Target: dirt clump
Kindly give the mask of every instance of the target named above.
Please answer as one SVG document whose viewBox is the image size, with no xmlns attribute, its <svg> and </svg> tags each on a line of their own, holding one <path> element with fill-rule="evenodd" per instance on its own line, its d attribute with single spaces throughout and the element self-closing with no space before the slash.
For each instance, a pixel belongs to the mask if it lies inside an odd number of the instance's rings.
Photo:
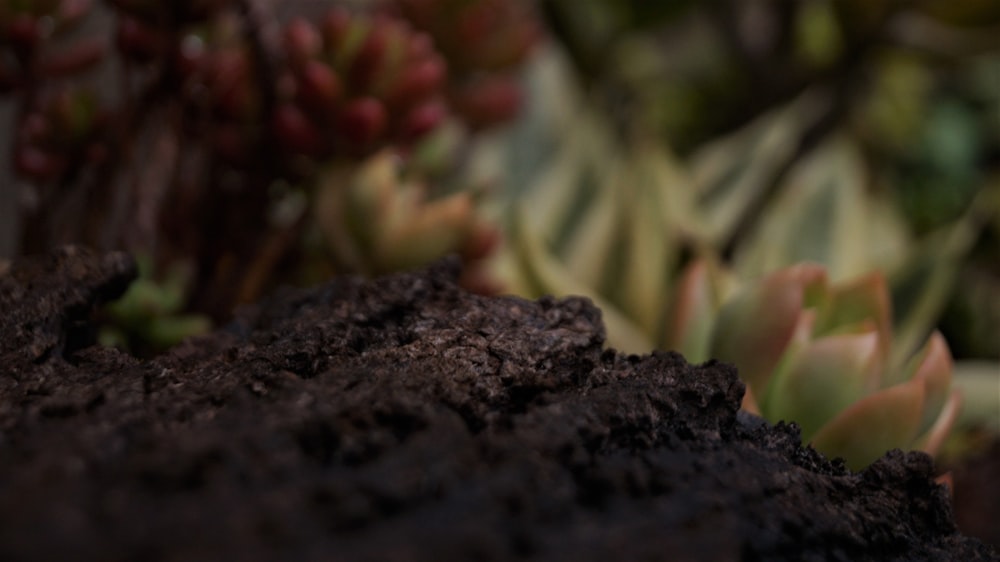
<svg viewBox="0 0 1000 562">
<path fill-rule="evenodd" d="M 744 389 L 732 368 L 715 362 L 693 367 L 674 353 L 628 356 L 605 350 L 600 312 L 584 299 L 481 298 L 457 288 L 458 263 L 446 261 L 426 271 L 369 281 L 345 277 L 311 290 L 286 290 L 238 313 L 231 324 L 148 361 L 93 344 L 92 310 L 120 293 L 134 274 L 133 263 L 121 254 L 100 256 L 75 247 L 14 263 L 0 284 L 0 560 L 513 560 L 998 560 L 997 551 L 957 531 L 945 489 L 933 483 L 931 459 L 920 453 L 891 453 L 859 474 L 800 445 L 795 426 L 773 426 L 737 410 Z"/>
</svg>

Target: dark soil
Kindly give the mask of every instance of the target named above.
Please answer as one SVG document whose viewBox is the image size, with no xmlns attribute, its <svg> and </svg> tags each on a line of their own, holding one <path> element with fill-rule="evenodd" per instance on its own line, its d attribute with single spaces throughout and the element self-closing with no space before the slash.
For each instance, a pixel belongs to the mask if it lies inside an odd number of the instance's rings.
<svg viewBox="0 0 1000 562">
<path fill-rule="evenodd" d="M 605 350 L 599 312 L 586 300 L 487 298 L 464 293 L 456 287 L 457 266 L 447 262 L 425 273 L 395 276 L 371 282 L 346 277 L 314 290 L 283 292 L 257 307 L 244 310 L 230 326 L 147 362 L 92 344 L 91 310 L 123 289 L 134 268 L 122 254 L 100 257 L 73 248 L 38 260 L 17 262 L 0 281 L 0 560 L 479 560 L 1000 560 L 996 550 L 957 532 L 945 489 L 935 484 L 928 456 L 894 452 L 857 474 L 800 445 L 795 427 L 771 426 L 737 411 L 743 389 L 732 368 L 717 363 L 691 367 L 677 354 L 626 356 Z"/>
</svg>

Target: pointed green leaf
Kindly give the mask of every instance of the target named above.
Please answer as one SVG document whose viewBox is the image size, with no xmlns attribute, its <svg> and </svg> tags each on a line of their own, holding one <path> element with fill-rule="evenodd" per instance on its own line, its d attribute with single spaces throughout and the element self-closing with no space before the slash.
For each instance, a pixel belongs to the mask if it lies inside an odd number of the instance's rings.
<svg viewBox="0 0 1000 562">
<path fill-rule="evenodd" d="M 855 403 L 843 411 L 818 431 L 811 439 L 804 437 L 814 448 L 830 457 L 843 457 L 851 469 L 859 470 L 877 459 L 889 450 L 895 448 L 909 448 L 917 433 L 921 419 L 924 399 L 924 386 L 918 382 L 914 381 L 884 389 Z"/>
<path fill-rule="evenodd" d="M 927 393 L 926 399 L 927 403 L 922 421 L 921 430 L 926 430 L 934 422 L 949 396 L 951 387 L 953 364 L 951 354 L 945 339 L 939 332 L 935 331 L 924 347 L 917 355 L 913 357 L 907 369 L 903 369 L 904 373 L 912 380 L 924 383 Z"/>
<path fill-rule="evenodd" d="M 708 264 L 703 260 L 696 260 L 688 265 L 682 273 L 675 286 L 667 310 L 662 348 L 680 352 L 690 363 L 699 363 L 709 359 L 709 347 L 717 304 L 709 278 Z"/>
<path fill-rule="evenodd" d="M 937 455 L 955 424 L 962 408 L 963 397 L 959 391 L 955 390 L 948 397 L 933 423 L 922 436 L 915 441 L 913 446 L 933 456 Z M 927 411 L 925 406 L 925 416 Z"/>
<path fill-rule="evenodd" d="M 820 99 L 816 95 L 806 94 L 791 104 L 762 117 L 736 133 L 713 143 L 700 150 L 692 159 L 692 170 L 711 239 L 716 242 L 726 239 L 740 219 L 745 209 L 773 180 L 777 172 L 795 149 L 801 130 L 809 120 L 808 116 L 816 112 Z"/>
<path fill-rule="evenodd" d="M 805 264 L 774 273 L 736 295 L 722 306 L 713 330 L 711 353 L 712 357 L 735 364 L 739 370 L 741 379 L 761 393 L 766 386 L 769 378 L 783 356 L 793 334 L 807 296 L 807 289 L 824 284 L 825 274 L 819 266 Z"/>
<path fill-rule="evenodd" d="M 649 173 L 656 156 L 647 150 L 640 149 L 633 158 L 626 161 L 627 173 L 623 174 L 620 187 L 628 202 L 628 214 L 624 219 L 624 266 L 621 287 L 627 288 L 620 300 L 624 308 L 651 337 L 657 338 L 662 330 L 663 316 L 673 263 L 680 250 L 676 233 L 663 219 L 661 211 L 663 193 L 678 186 L 657 184 L 658 176 Z"/>
<path fill-rule="evenodd" d="M 578 133 L 568 137 L 565 143 L 554 158 L 535 178 L 527 189 L 524 198 L 530 203 L 525 206 L 525 219 L 537 227 L 547 240 L 555 240 L 566 223 L 575 220 L 569 212 L 575 208 L 574 202 L 580 198 L 581 183 L 587 170 L 588 149 L 586 141 Z"/>
<path fill-rule="evenodd" d="M 987 187 L 974 200 L 966 214 L 956 222 L 928 236 L 920 241 L 905 263 L 890 274 L 896 330 L 892 361 L 892 365 L 903 365 L 935 325 L 952 291 L 960 264 L 971 249 L 985 223 L 991 219 L 993 213 L 1000 213 L 1000 203 L 991 199 L 992 195 Z"/>
<path fill-rule="evenodd" d="M 566 269 L 579 281 L 597 290 L 601 289 L 607 276 L 610 272 L 615 245 L 621 229 L 626 227 L 621 221 L 622 215 L 620 197 L 612 177 L 597 181 L 597 192 L 587 201 L 588 205 L 579 211 L 574 223 L 569 230 L 563 254 Z"/>
<path fill-rule="evenodd" d="M 860 278 L 832 287 L 827 298 L 820 308 L 815 334 L 817 337 L 830 334 L 875 330 L 878 334 L 879 350 L 877 372 L 882 373 L 886 369 L 892 344 L 890 298 L 884 277 L 881 273 L 875 272 Z M 873 380 L 871 390 L 901 381 L 893 380 L 885 384 Z"/>
<path fill-rule="evenodd" d="M 782 366 L 767 389 L 767 393 L 762 407 L 768 419 L 794 421 L 801 427 L 803 439 L 808 440 L 824 425 L 835 417 L 843 410 L 866 394 L 878 360 L 878 334 L 873 331 L 862 334 L 848 334 L 828 336 L 811 342 L 792 354 Z"/>
<path fill-rule="evenodd" d="M 735 258 L 736 268 L 744 275 L 758 275 L 805 260 L 824 264 L 832 281 L 846 279 L 871 271 L 873 265 L 869 259 L 870 237 L 867 232 L 871 221 L 863 160 L 845 137 L 834 137 L 796 164 L 780 188 L 777 196 L 765 211 L 755 230 L 738 246 Z"/>
</svg>

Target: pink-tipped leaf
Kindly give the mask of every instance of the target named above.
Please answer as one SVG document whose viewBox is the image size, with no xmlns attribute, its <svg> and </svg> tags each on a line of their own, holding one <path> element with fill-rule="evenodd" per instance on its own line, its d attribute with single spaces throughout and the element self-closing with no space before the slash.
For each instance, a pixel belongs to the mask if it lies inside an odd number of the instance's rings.
<svg viewBox="0 0 1000 562">
<path fill-rule="evenodd" d="M 873 371 L 878 367 L 879 349 L 878 333 L 871 331 L 866 333 L 834 335 L 814 340 L 794 352 L 782 365 L 768 389 L 762 406 L 767 417 L 772 420 L 794 421 L 801 427 L 803 439 L 808 440 L 824 425 L 834 418 L 843 410 L 867 394 L 867 387 Z"/>
<path fill-rule="evenodd" d="M 711 356 L 720 360 L 733 363 L 738 369 L 742 380 L 759 392 L 766 386 L 768 380 L 784 354 L 795 329 L 803 305 L 825 286 L 826 278 L 822 266 L 811 264 L 803 264 L 775 272 L 742 292 L 725 304 L 719 314 L 713 331 Z"/>
</svg>

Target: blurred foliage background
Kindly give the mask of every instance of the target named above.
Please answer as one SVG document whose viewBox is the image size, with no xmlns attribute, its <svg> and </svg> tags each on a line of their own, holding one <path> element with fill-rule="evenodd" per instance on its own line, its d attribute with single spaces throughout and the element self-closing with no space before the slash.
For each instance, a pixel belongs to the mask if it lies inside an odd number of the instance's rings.
<svg viewBox="0 0 1000 562">
<path fill-rule="evenodd" d="M 632 353 L 672 346 L 680 273 L 694 261 L 710 264 L 718 299 L 742 284 L 806 260 L 823 264 L 833 283 L 879 272 L 889 281 L 898 357 L 913 355 L 935 328 L 943 333 L 957 362 L 955 382 L 966 391 L 965 424 L 1000 428 L 1000 4 L 993 0 L 396 0 L 185 0 L 166 4 L 156 0 L 0 0 L 0 78 L 10 166 L 0 194 L 0 250 L 9 258 L 71 241 L 142 256 L 142 280 L 134 293 L 105 313 L 105 341 L 152 354 L 226 319 L 234 308 L 283 283 L 312 284 L 339 273 L 377 274 L 416 267 L 453 252 L 466 259 L 465 286 L 483 292 L 584 294 L 601 306 L 612 345 Z"/>
<path fill-rule="evenodd" d="M 958 356 L 1000 356 L 996 307 L 1000 297 L 984 287 L 996 285 L 1000 251 L 996 208 L 1000 135 L 1000 38 L 1000 8 L 993 2 L 732 1 L 654 3 L 550 0 L 541 3 L 569 75 L 555 80 L 574 80 L 577 107 L 552 126 L 551 145 L 566 137 L 559 127 L 573 127 L 585 118 L 597 122 L 611 146 L 597 151 L 627 160 L 626 168 L 659 167 L 664 175 L 653 181 L 683 192 L 704 215 L 700 220 L 714 250 L 743 273 L 754 275 L 807 258 L 832 266 L 835 279 L 879 267 L 894 272 L 904 268 L 952 270 L 955 279 L 938 281 L 952 288 L 930 299 L 946 301 L 931 305 Z M 907 314 L 920 282 L 899 272 L 896 283 L 897 314 Z M 516 150 L 529 155 L 508 165 L 526 171 L 546 146 L 528 148 L 531 124 L 522 124 Z M 668 229 L 697 230 L 672 217 Z M 514 176 L 513 189 L 528 188 L 523 176 Z"/>
</svg>

